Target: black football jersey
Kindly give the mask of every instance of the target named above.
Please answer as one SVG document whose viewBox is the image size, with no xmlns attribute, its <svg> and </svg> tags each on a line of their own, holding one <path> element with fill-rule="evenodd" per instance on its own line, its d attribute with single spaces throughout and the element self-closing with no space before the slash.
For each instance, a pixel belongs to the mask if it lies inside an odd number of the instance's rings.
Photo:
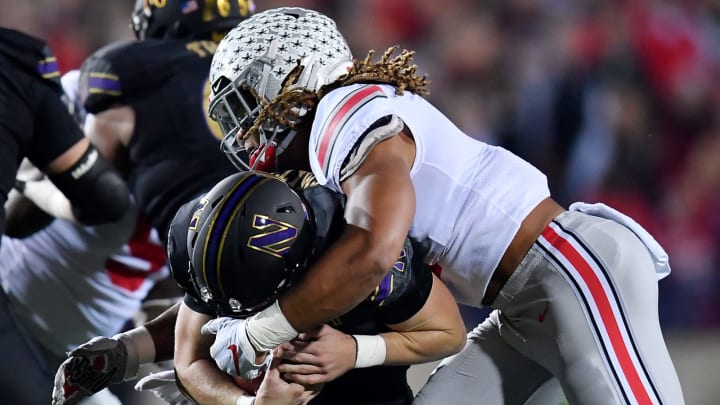
<svg viewBox="0 0 720 405">
<path fill-rule="evenodd" d="M 393 268 L 370 296 L 351 311 L 329 323 L 332 327 L 349 334 L 376 334 L 389 330 L 385 325 L 405 321 L 420 310 L 428 298 L 432 284 L 431 270 L 422 263 L 422 254 L 413 255 L 413 244 L 407 241 L 401 255 Z M 315 404 L 353 403 L 358 404 L 389 403 L 406 404 L 412 399 L 412 393 L 406 382 L 407 366 L 384 366 L 352 370 L 325 386 L 319 395 L 310 403 Z M 344 213 L 344 196 L 319 185 L 309 172 L 288 171 L 280 175 L 304 198 L 316 220 L 317 230 L 316 251 L 318 256 L 340 236 L 345 226 Z M 194 311 L 214 316 L 216 312 L 212 305 L 201 301 L 195 290 L 189 270 L 189 258 L 187 250 L 187 236 L 188 224 L 200 201 L 200 197 L 181 207 L 172 223 L 168 240 L 168 254 L 171 271 L 176 280 L 186 293 L 184 302 Z M 348 392 L 353 393 L 348 400 Z"/>
<path fill-rule="evenodd" d="M 181 205 L 207 190 L 220 180 L 237 171 L 220 149 L 220 132 L 212 130 L 216 125 L 207 118 L 208 73 L 211 59 L 217 44 L 209 41 L 193 40 L 150 40 L 119 42 L 107 46 L 95 52 L 82 65 L 78 93 L 87 112 L 97 114 L 119 104 L 130 106 L 135 113 L 135 129 L 128 146 L 131 171 L 128 182 L 132 192 L 141 207 L 161 235 L 165 236 L 172 217 Z"/>
<path fill-rule="evenodd" d="M 70 115 L 61 99 L 62 91 L 57 61 L 45 42 L 15 30 L 0 28 L 0 235 L 4 230 L 4 205 L 7 195 L 14 184 L 17 170 L 23 158 L 27 157 L 36 166 L 42 169 L 79 141 L 83 136 L 79 127 Z"/>
</svg>

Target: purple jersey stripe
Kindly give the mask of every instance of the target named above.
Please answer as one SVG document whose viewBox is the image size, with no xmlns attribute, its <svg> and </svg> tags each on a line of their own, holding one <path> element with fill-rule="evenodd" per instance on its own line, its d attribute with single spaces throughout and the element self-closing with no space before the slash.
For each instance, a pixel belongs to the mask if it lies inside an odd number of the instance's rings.
<svg viewBox="0 0 720 405">
<path fill-rule="evenodd" d="M 121 92 L 121 87 L 119 81 L 116 79 L 108 77 L 89 77 L 89 85 L 90 89 L 112 92 Z"/>
<path fill-rule="evenodd" d="M 50 58 L 39 62 L 38 67 L 38 72 L 44 77 L 49 77 L 59 75 L 59 68 L 57 63 L 54 58 Z"/>
</svg>

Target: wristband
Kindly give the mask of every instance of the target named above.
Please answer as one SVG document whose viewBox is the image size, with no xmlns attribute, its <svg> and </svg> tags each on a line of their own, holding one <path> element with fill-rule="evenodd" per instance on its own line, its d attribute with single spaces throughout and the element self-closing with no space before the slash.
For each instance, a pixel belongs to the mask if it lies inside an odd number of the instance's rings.
<svg viewBox="0 0 720 405">
<path fill-rule="evenodd" d="M 355 368 L 363 368 L 383 365 L 385 361 L 387 348 L 386 347 L 386 343 L 383 337 L 379 335 L 351 335 L 356 342 L 356 355 Z"/>
<path fill-rule="evenodd" d="M 255 401 L 255 396 L 242 395 L 236 399 L 235 405 L 254 405 Z"/>
<path fill-rule="evenodd" d="M 279 302 L 276 300 L 272 305 L 247 320 L 245 327 L 248 339 L 253 347 L 259 352 L 268 352 L 275 348 L 279 345 L 294 338 L 298 335 L 298 331 L 291 325 L 280 309 Z"/>
<path fill-rule="evenodd" d="M 137 377 L 139 366 L 145 364 L 154 362 L 155 358 L 155 346 L 152 336 L 144 326 L 142 326 L 114 336 L 112 338 L 118 340 L 125 345 L 127 353 L 127 362 L 124 379 L 125 381 L 133 379 Z"/>
</svg>

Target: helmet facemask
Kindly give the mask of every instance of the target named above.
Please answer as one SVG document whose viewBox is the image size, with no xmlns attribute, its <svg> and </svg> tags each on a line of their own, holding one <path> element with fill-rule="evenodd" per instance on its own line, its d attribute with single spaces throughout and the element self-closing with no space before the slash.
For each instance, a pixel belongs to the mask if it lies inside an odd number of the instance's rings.
<svg viewBox="0 0 720 405">
<path fill-rule="evenodd" d="M 291 127 L 282 125 L 272 119 L 265 119 L 251 134 L 250 131 L 260 117 L 261 110 L 271 101 L 259 94 L 279 94 L 280 89 L 270 90 L 268 84 L 267 64 L 260 60 L 256 60 L 232 82 L 228 84 L 215 97 L 209 108 L 209 114 L 211 118 L 217 121 L 224 135 L 222 143 L 222 149 L 234 165 L 241 170 L 261 170 L 271 172 L 276 170 L 274 159 L 276 155 L 282 153 L 290 141 L 294 138 L 295 132 Z M 257 146 L 250 150 L 246 150 L 245 139 L 257 133 Z M 265 89 L 260 93 L 256 89 Z"/>
<path fill-rule="evenodd" d="M 130 26 L 135 36 L 139 40 L 145 40 L 145 33 L 149 25 L 149 22 L 152 17 L 151 10 L 147 7 L 145 7 L 144 0 L 137 0 L 133 11 L 131 15 L 131 21 Z"/>
</svg>

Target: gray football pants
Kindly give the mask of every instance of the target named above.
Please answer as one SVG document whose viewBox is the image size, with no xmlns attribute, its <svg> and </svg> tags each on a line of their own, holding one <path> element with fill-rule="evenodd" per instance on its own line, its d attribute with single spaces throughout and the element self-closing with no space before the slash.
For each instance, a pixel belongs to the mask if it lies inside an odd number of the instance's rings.
<svg viewBox="0 0 720 405">
<path fill-rule="evenodd" d="M 551 386 L 555 376 L 570 404 L 655 404 L 684 405 L 680 384 L 662 335 L 657 312 L 658 288 L 652 259 L 642 242 L 624 226 L 612 221 L 575 212 L 565 212 L 557 217 L 545 230 L 502 289 L 492 305 L 495 309 L 490 316 L 468 335 L 468 343 L 460 353 L 443 361 L 416 397 L 414 404 L 523 404 L 541 387 Z M 561 391 L 545 389 L 543 402 L 534 403 L 561 404 L 563 400 Z"/>
</svg>

